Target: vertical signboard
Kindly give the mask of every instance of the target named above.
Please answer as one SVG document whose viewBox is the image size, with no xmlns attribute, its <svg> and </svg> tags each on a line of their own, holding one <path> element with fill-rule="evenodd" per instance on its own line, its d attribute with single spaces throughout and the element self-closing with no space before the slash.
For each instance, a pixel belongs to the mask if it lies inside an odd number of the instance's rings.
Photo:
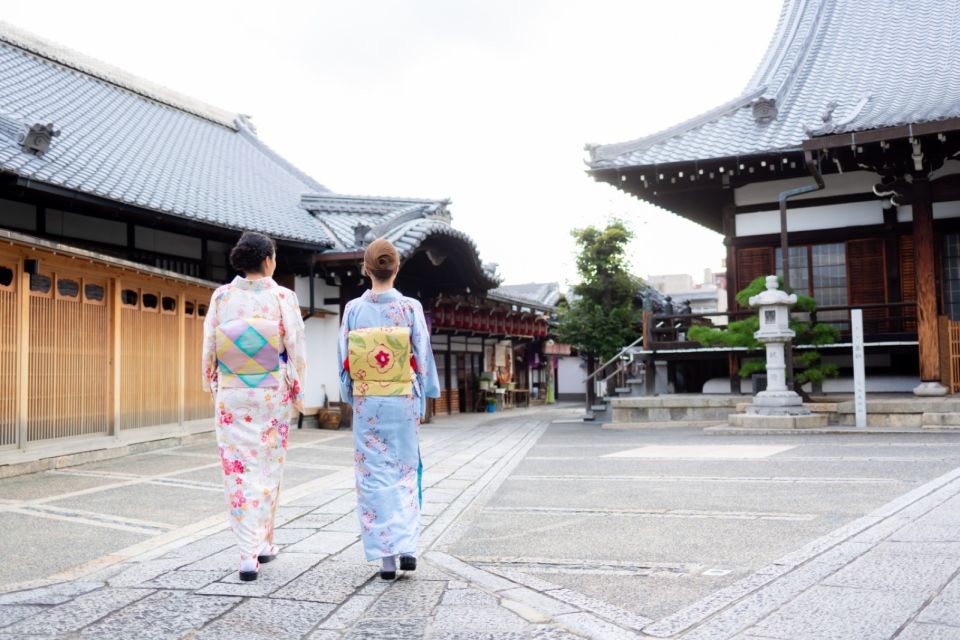
<svg viewBox="0 0 960 640">
<path fill-rule="evenodd" d="M 867 427 L 865 380 L 864 345 L 863 336 L 863 315 L 861 309 L 853 309 L 851 313 L 851 327 L 853 351 L 854 397 L 856 427 Z"/>
</svg>

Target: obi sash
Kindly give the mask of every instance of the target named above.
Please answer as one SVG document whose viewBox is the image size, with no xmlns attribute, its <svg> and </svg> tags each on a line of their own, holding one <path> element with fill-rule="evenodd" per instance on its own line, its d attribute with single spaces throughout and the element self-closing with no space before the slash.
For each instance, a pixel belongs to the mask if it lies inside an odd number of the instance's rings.
<svg viewBox="0 0 960 640">
<path fill-rule="evenodd" d="M 281 364 L 279 321 L 258 318 L 233 320 L 220 324 L 216 329 L 216 342 L 219 371 L 219 387 L 224 388 L 264 388 L 279 387 L 281 377 L 280 362 Z"/>
<path fill-rule="evenodd" d="M 413 368 L 409 327 L 388 326 L 353 330 L 348 334 L 348 356 L 345 364 L 354 383 L 353 388 L 354 396 L 407 396 L 412 395 Z"/>
</svg>

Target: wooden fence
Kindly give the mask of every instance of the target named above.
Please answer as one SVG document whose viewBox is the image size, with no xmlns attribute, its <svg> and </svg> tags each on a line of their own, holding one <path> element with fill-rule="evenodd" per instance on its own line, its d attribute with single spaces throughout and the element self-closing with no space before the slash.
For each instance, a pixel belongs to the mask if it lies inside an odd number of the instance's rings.
<svg viewBox="0 0 960 640">
<path fill-rule="evenodd" d="M 213 285 L 39 240 L 31 242 L 6 233 L 0 239 L 0 449 L 26 449 L 33 444 L 48 445 L 65 439 L 118 436 L 120 432 L 158 425 L 173 425 L 213 416 L 211 398 L 201 389 L 200 354 L 203 320 Z"/>
</svg>

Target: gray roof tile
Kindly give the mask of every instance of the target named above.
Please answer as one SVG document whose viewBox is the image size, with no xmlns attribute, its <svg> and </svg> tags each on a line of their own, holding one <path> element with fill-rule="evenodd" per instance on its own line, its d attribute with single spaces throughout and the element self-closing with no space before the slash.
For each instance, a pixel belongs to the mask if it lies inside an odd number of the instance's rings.
<svg viewBox="0 0 960 640">
<path fill-rule="evenodd" d="M 933 0 L 876 3 L 865 0 L 784 0 L 779 22 L 766 53 L 752 79 L 738 98 L 665 131 L 629 142 L 591 147 L 590 167 L 598 170 L 740 156 L 797 149 L 810 136 L 841 133 L 960 117 L 960 49 L 955 26 L 960 23 L 960 2 Z M 776 101 L 777 117 L 767 124 L 755 122 L 751 105 L 760 99 Z M 826 121 L 822 118 L 833 102 L 831 117 Z"/>
<path fill-rule="evenodd" d="M 536 283 L 509 285 L 503 285 L 488 292 L 488 296 L 498 299 L 523 304 L 532 304 L 542 307 L 550 308 L 555 307 L 561 296 L 558 282 L 550 283 Z"/>
<path fill-rule="evenodd" d="M 279 238 L 329 246 L 333 243 L 321 224 L 299 205 L 302 193 L 326 191 L 325 187 L 296 169 L 259 140 L 245 117 L 231 114 L 169 91 L 0 23 L 0 112 L 26 123 L 53 123 L 61 132 L 43 156 L 28 155 L 13 138 L 0 136 L 0 171 L 192 220 L 235 229 L 255 229 Z"/>
</svg>

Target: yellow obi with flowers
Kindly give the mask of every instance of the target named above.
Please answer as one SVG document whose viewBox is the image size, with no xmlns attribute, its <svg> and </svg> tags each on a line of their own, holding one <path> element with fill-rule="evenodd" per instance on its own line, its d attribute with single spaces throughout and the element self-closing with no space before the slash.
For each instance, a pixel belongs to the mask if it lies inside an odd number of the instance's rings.
<svg viewBox="0 0 960 640">
<path fill-rule="evenodd" d="M 413 394 L 413 370 L 409 327 L 392 327 L 388 326 L 353 330 L 348 333 L 348 354 L 346 366 L 354 383 L 353 390 L 355 396 L 408 396 Z"/>
</svg>

